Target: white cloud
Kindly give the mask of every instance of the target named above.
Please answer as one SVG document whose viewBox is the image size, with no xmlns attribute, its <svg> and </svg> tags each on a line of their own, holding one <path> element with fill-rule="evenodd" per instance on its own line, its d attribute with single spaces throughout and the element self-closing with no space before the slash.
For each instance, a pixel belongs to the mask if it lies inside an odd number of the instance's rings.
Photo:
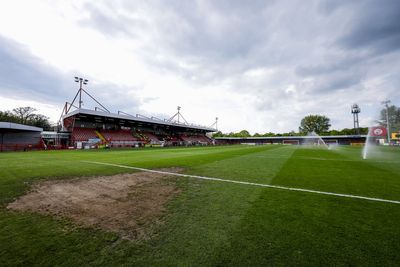
<svg viewBox="0 0 400 267">
<path fill-rule="evenodd" d="M 3 97 L 0 96 L 1 110 L 4 111 L 8 110 L 10 111 L 15 108 L 18 107 L 24 107 L 28 106 L 33 107 L 37 110 L 35 113 L 42 114 L 44 114 L 49 117 L 52 123 L 56 123 L 60 117 L 61 116 L 62 108 L 64 107 L 55 106 L 50 104 L 29 100 L 15 99 Z"/>
</svg>

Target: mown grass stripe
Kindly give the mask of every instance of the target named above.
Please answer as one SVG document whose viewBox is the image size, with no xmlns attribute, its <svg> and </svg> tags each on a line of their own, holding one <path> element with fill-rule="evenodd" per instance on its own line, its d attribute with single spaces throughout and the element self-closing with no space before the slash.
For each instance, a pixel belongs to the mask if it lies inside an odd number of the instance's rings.
<svg viewBox="0 0 400 267">
<path fill-rule="evenodd" d="M 102 162 L 92 161 L 82 161 L 82 162 L 94 164 L 110 166 L 122 168 L 131 169 L 142 171 L 149 172 L 164 174 L 175 176 L 190 178 L 223 182 L 238 184 L 249 185 L 270 188 L 292 191 L 296 191 L 310 193 L 325 195 L 347 198 L 366 200 L 370 201 L 396 204 L 400 204 L 400 201 L 369 197 L 354 195 L 337 193 L 321 191 L 301 188 L 297 188 L 274 185 L 264 184 L 242 181 L 240 181 L 210 177 L 201 176 L 185 174 L 175 173 L 163 171 L 149 169 L 137 167 L 115 164 Z"/>
</svg>

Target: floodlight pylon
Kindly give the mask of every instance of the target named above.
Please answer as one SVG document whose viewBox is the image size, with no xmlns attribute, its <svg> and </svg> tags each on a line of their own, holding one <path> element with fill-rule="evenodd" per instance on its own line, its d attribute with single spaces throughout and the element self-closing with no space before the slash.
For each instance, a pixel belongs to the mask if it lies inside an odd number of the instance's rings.
<svg viewBox="0 0 400 267">
<path fill-rule="evenodd" d="M 353 104 L 351 108 L 351 112 L 353 115 L 353 122 L 355 134 L 359 135 L 360 133 L 359 124 L 359 120 L 358 115 L 361 111 L 360 106 L 359 108 L 358 104 Z"/>
</svg>

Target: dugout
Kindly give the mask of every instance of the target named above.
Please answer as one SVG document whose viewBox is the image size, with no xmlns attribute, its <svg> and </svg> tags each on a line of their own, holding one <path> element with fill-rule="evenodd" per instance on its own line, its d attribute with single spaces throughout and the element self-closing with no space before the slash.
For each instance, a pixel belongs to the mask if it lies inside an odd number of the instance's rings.
<svg viewBox="0 0 400 267">
<path fill-rule="evenodd" d="M 44 130 L 41 128 L 20 124 L 7 122 L 0 122 L 0 152 L 11 151 L 22 151 L 35 150 L 43 148 L 41 138 L 41 132 Z"/>
</svg>

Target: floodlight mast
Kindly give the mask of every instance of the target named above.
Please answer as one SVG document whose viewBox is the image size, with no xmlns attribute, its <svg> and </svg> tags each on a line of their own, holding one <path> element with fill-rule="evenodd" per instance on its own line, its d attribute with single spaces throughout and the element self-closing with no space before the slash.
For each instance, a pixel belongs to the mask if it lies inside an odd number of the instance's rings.
<svg viewBox="0 0 400 267">
<path fill-rule="evenodd" d="M 389 106 L 388 104 L 392 102 L 390 100 L 386 100 L 381 102 L 382 105 L 385 105 L 386 109 L 386 120 L 387 130 L 387 134 L 388 144 L 390 144 L 390 131 L 389 114 Z"/>
<path fill-rule="evenodd" d="M 215 120 L 215 121 L 211 126 L 210 124 L 209 128 L 215 127 L 215 128 L 218 132 L 218 117 L 216 117 Z"/>
<path fill-rule="evenodd" d="M 83 85 L 87 85 L 88 81 L 87 79 L 84 79 L 80 77 L 76 77 L 75 75 L 74 79 L 75 77 L 75 82 L 79 83 L 80 86 L 79 91 L 79 109 L 81 108 L 82 104 L 82 95 Z"/>
<path fill-rule="evenodd" d="M 179 106 L 177 106 L 177 113 L 175 113 L 172 117 L 167 120 L 169 122 L 173 122 L 175 118 L 177 118 L 177 122 L 178 124 L 184 124 L 188 125 L 188 123 L 181 113 L 180 114 L 181 107 Z M 182 123 L 180 121 L 180 119 L 182 119 Z"/>
<path fill-rule="evenodd" d="M 358 115 L 361 111 L 361 110 L 358 105 L 359 104 L 353 104 L 351 108 L 351 112 L 353 115 L 353 121 L 355 134 L 359 135 L 360 134 L 359 125 L 359 120 Z"/>
<path fill-rule="evenodd" d="M 72 102 L 66 102 L 59 120 L 59 125 L 63 126 L 64 128 L 62 118 L 64 115 L 68 114 L 71 108 L 74 107 L 81 110 L 83 101 L 82 100 L 82 93 L 84 93 L 88 96 L 100 106 L 101 108 L 96 107 L 95 110 L 99 110 L 110 113 L 110 111 L 103 105 L 84 89 L 83 86 L 88 84 L 89 80 L 79 77 L 75 76 L 74 78 L 76 83 L 79 83 L 80 86 L 73 99 Z M 73 105 L 79 96 L 79 102 L 78 106 Z"/>
</svg>

